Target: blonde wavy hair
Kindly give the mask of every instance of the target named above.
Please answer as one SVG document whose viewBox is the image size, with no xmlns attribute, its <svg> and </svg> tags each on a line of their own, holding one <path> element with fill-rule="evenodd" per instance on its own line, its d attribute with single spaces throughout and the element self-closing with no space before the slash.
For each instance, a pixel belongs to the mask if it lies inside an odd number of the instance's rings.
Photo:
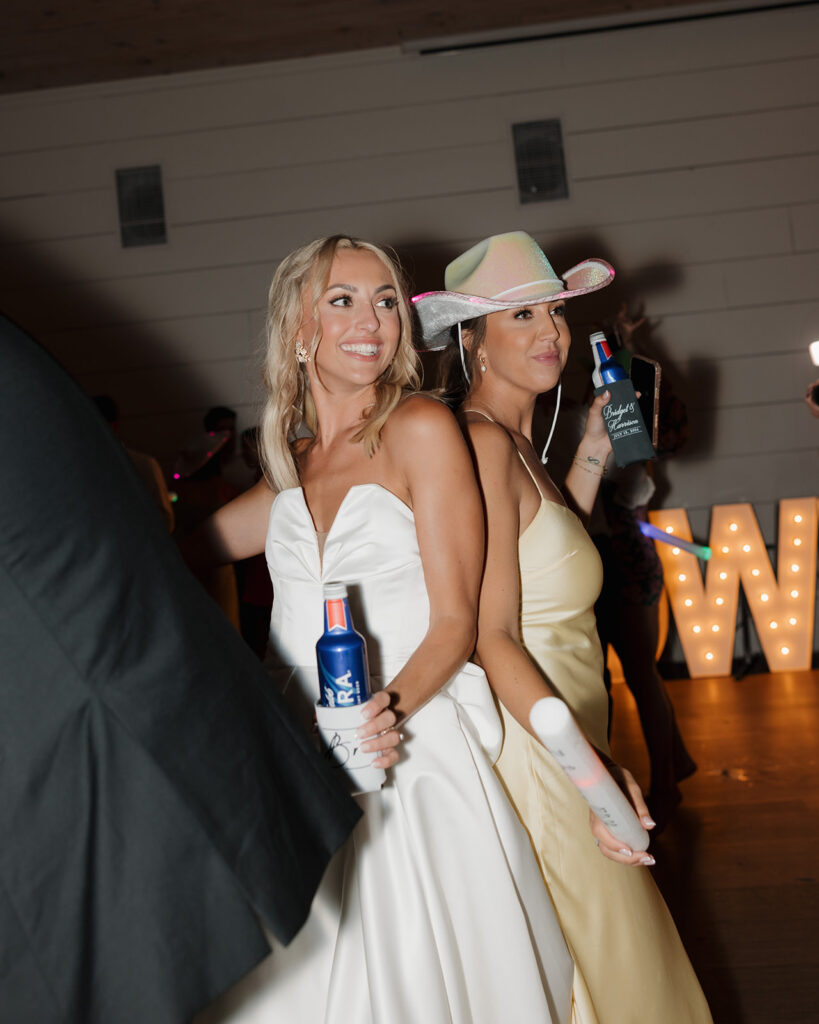
<svg viewBox="0 0 819 1024">
<path fill-rule="evenodd" d="M 363 444 L 369 457 L 378 449 L 383 426 L 405 392 L 420 387 L 419 361 L 412 345 L 412 322 L 404 276 L 397 259 L 385 250 L 371 243 L 343 235 L 335 235 L 316 240 L 294 251 L 281 262 L 273 278 L 269 292 L 266 332 L 267 339 L 263 370 L 267 399 L 260 421 L 259 448 L 264 475 L 274 492 L 298 486 L 299 480 L 293 449 L 297 431 L 304 424 L 312 434 L 316 432 L 317 418 L 309 387 L 306 365 L 297 361 L 297 336 L 302 325 L 304 292 L 309 287 L 315 330 L 311 340 L 303 339 L 309 356 L 313 358 L 321 339 L 318 303 L 327 286 L 333 260 L 339 248 L 372 252 L 386 266 L 396 291 L 400 322 L 399 343 L 393 360 L 375 383 L 375 401 L 365 412 L 362 425 L 350 440 Z"/>
</svg>

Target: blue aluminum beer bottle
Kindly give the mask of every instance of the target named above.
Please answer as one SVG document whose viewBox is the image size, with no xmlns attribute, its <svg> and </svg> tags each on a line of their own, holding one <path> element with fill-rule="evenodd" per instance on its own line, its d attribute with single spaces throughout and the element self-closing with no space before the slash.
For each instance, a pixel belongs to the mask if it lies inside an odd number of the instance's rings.
<svg viewBox="0 0 819 1024">
<path fill-rule="evenodd" d="M 617 466 L 624 467 L 636 462 L 657 458 L 642 416 L 632 383 L 622 365 L 613 357 L 604 332 L 594 332 L 590 337 L 595 366 L 592 378 L 595 396 L 608 389 L 611 395 L 609 402 L 603 407 L 602 414 L 608 432 Z"/>
<path fill-rule="evenodd" d="M 367 702 L 371 695 L 365 638 L 354 629 L 350 612 L 346 586 L 339 583 L 328 583 L 323 586 L 324 608 L 324 632 L 316 644 L 320 695 L 320 703 L 327 707 L 349 707 Z"/>
</svg>

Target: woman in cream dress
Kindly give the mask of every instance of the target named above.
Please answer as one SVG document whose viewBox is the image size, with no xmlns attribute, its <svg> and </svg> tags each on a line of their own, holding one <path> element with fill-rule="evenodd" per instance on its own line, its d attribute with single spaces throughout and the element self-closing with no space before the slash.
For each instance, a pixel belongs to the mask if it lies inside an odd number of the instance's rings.
<svg viewBox="0 0 819 1024">
<path fill-rule="evenodd" d="M 461 411 L 482 488 L 487 524 L 487 548 L 479 611 L 478 654 L 501 705 L 506 737 L 496 770 L 528 830 L 569 947 L 586 983 L 581 1016 L 605 1024 L 704 1024 L 712 1018 L 672 920 L 647 870 L 654 857 L 627 849 L 595 821 L 593 841 L 586 803 L 530 729 L 528 712 L 538 698 L 556 694 L 568 704 L 588 739 L 607 755 L 607 696 L 602 678 L 603 661 L 592 609 L 603 579 L 600 559 L 579 518 L 570 510 L 533 449 L 531 427 L 536 396 L 558 385 L 571 340 L 565 317 L 565 299 L 604 287 L 615 275 L 610 265 L 590 259 L 558 278 L 534 240 L 522 231 L 485 239 L 448 266 L 445 291 L 428 293 L 414 299 L 429 347 L 450 347 L 446 392 Z M 589 514 L 610 448 L 601 413 L 607 393 L 595 400 L 566 484 L 576 508 Z M 622 776 L 646 828 L 653 826 L 639 791 L 627 772 Z"/>
</svg>

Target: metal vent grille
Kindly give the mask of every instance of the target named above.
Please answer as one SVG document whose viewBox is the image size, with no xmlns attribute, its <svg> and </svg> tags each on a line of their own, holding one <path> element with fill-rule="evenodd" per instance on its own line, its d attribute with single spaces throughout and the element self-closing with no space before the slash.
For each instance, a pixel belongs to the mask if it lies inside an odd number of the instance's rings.
<svg viewBox="0 0 819 1024">
<path fill-rule="evenodd" d="M 164 244 L 167 240 L 160 165 L 149 166 L 116 170 L 116 182 L 122 247 Z"/>
<path fill-rule="evenodd" d="M 512 126 L 520 203 L 527 203 L 568 198 L 569 193 L 563 148 L 560 119 L 547 120 L 519 123 Z"/>
</svg>

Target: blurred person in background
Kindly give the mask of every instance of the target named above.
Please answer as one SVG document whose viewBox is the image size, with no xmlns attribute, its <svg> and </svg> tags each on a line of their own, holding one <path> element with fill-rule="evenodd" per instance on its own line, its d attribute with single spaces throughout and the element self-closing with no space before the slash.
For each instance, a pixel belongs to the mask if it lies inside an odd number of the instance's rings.
<svg viewBox="0 0 819 1024">
<path fill-rule="evenodd" d="M 153 499 L 160 512 L 169 532 L 173 532 L 175 525 L 173 505 L 160 465 L 154 457 L 125 446 L 126 451 L 133 465 Z M 102 394 L 94 396 L 93 400 L 101 414 L 115 434 L 119 435 L 119 413 L 117 403 L 110 396 Z"/>
<path fill-rule="evenodd" d="M 237 413 L 231 408 L 221 405 L 210 408 L 203 417 L 203 425 L 207 433 L 220 434 L 227 433 L 227 439 L 218 454 L 220 469 L 220 475 L 240 493 L 246 490 L 256 482 L 252 460 L 248 460 L 242 441 L 237 435 Z M 237 440 L 241 446 L 237 453 Z M 243 430 L 242 437 L 249 432 Z"/>
<path fill-rule="evenodd" d="M 241 493 L 241 489 L 224 477 L 222 451 L 235 446 L 235 414 L 223 407 L 216 407 L 204 417 L 205 430 L 190 440 L 175 460 L 173 478 L 178 500 L 176 504 L 176 538 L 182 542 L 206 519 Z M 209 567 L 195 567 L 194 571 L 202 584 L 235 628 L 240 631 L 239 600 L 236 574 L 233 564 Z"/>
<path fill-rule="evenodd" d="M 595 610 L 603 652 L 610 643 L 620 659 L 625 681 L 635 700 L 650 762 L 650 785 L 647 802 L 660 834 L 682 798 L 679 783 L 694 773 L 697 767 L 682 739 L 671 700 L 656 665 L 659 630 L 659 607 L 664 585 L 662 566 L 653 540 L 642 534 L 639 523 L 648 521 L 648 506 L 656 492 L 654 463 L 635 463 L 624 468 L 610 465 L 591 515 L 589 530 L 604 563 L 604 582 Z M 688 439 L 688 415 L 684 404 L 672 390 L 668 373 L 660 373 L 656 453 L 660 461 L 673 457 Z M 606 332 L 617 360 L 629 371 L 632 355 L 653 357 L 644 318 L 632 318 L 623 304 Z M 610 694 L 612 681 L 606 668 L 605 681 Z"/>
<path fill-rule="evenodd" d="M 244 639 L 260 659 L 264 659 L 269 631 L 273 591 L 265 555 L 261 553 L 235 563 L 239 600 L 240 629 Z M 259 427 L 255 426 L 242 431 L 240 438 L 241 458 L 251 475 L 253 484 L 263 477 L 259 452 Z"/>
</svg>

